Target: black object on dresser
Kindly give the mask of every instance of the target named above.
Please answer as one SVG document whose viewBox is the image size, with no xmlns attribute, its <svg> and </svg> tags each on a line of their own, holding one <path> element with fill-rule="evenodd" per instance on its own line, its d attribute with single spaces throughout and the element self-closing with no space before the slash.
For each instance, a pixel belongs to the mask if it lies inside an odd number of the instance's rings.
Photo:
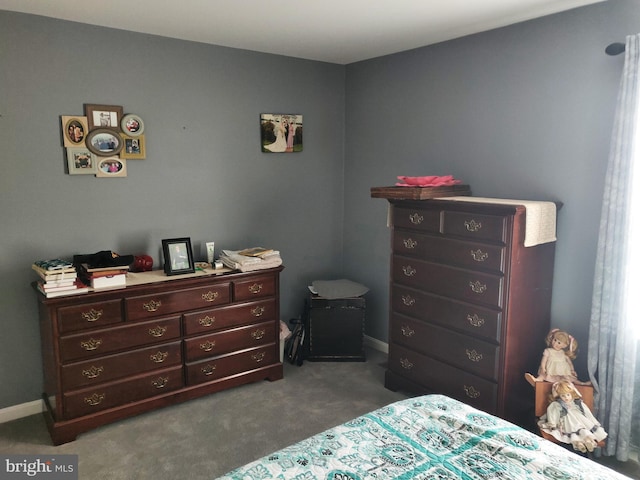
<svg viewBox="0 0 640 480">
<path fill-rule="evenodd" d="M 56 445 L 74 440 L 78 434 L 108 423 L 147 411 L 198 397 L 239 385 L 264 379 L 277 380 L 283 378 L 283 367 L 279 357 L 279 274 L 284 267 L 248 273 L 230 273 L 222 275 L 196 275 L 157 282 L 153 281 L 154 272 L 135 274 L 144 280 L 127 288 L 66 297 L 46 298 L 38 293 L 43 354 L 45 416 L 52 440 Z"/>
<path fill-rule="evenodd" d="M 523 426 L 531 421 L 533 394 L 523 375 L 539 362 L 540 348 L 550 327 L 550 309 L 555 245 L 554 241 L 524 248 L 526 208 L 522 205 L 499 204 L 448 200 L 403 201 L 390 199 L 393 221 L 390 290 L 389 362 L 384 385 L 390 389 L 443 393 Z"/>
</svg>

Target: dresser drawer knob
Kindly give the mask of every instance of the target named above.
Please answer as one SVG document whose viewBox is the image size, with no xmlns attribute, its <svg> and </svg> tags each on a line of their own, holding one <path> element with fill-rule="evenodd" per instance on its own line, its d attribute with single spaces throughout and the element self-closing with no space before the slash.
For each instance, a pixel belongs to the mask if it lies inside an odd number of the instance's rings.
<svg viewBox="0 0 640 480">
<path fill-rule="evenodd" d="M 166 333 L 167 329 L 167 327 L 159 326 L 155 326 L 157 327 L 151 328 L 147 331 L 151 336 L 156 337 L 161 337 Z"/>
<path fill-rule="evenodd" d="M 160 389 L 165 387 L 169 382 L 169 378 L 167 377 L 160 377 L 153 381 L 152 380 L 152 384 L 156 389 Z"/>
<path fill-rule="evenodd" d="M 402 301 L 404 305 L 409 307 L 414 306 L 416 302 L 415 298 L 409 295 L 403 295 L 402 297 Z"/>
<path fill-rule="evenodd" d="M 103 314 L 103 310 L 99 310 L 91 309 L 90 311 L 81 313 L 81 316 L 85 321 L 90 322 L 94 322 L 100 319 Z"/>
<path fill-rule="evenodd" d="M 85 397 L 84 399 L 85 403 L 86 403 L 91 406 L 96 406 L 100 404 L 105 398 L 105 394 L 101 394 L 95 393 L 89 397 Z"/>
<path fill-rule="evenodd" d="M 470 398 L 475 399 L 479 397 L 480 397 L 481 393 L 477 390 L 472 386 L 470 386 L 464 385 L 465 394 Z"/>
<path fill-rule="evenodd" d="M 401 358 L 400 360 L 400 364 L 404 369 L 409 370 L 413 368 L 414 364 L 407 358 Z"/>
<path fill-rule="evenodd" d="M 150 355 L 150 360 L 155 363 L 163 363 L 168 357 L 168 352 L 166 352 L 158 351 L 157 353 L 153 354 Z"/>
<path fill-rule="evenodd" d="M 466 348 L 466 354 L 469 360 L 476 363 L 482 360 L 484 356 L 480 353 L 479 353 L 474 349 L 470 350 Z"/>
<path fill-rule="evenodd" d="M 212 302 L 216 300 L 220 294 L 217 292 L 208 291 L 208 292 L 202 294 L 202 299 L 207 302 Z"/>
<path fill-rule="evenodd" d="M 418 241 L 414 240 L 411 238 L 406 238 L 408 239 L 403 239 L 403 244 L 406 249 L 414 249 L 417 247 L 418 243 Z"/>
<path fill-rule="evenodd" d="M 263 329 L 257 329 L 251 333 L 251 337 L 256 340 L 258 340 L 262 339 L 265 335 L 266 331 Z"/>
<path fill-rule="evenodd" d="M 261 292 L 263 288 L 263 286 L 262 284 L 254 283 L 254 284 L 248 287 L 249 292 L 253 294 L 257 294 Z"/>
<path fill-rule="evenodd" d="M 206 352 L 210 352 L 215 347 L 216 343 L 215 341 L 211 342 L 212 341 L 208 341 L 204 343 L 202 343 L 199 345 L 200 349 Z"/>
<path fill-rule="evenodd" d="M 264 306 L 258 306 L 251 309 L 252 316 L 259 317 L 263 315 L 265 311 L 266 310 Z"/>
<path fill-rule="evenodd" d="M 89 379 L 93 379 L 99 377 L 102 373 L 104 371 L 104 367 L 101 366 L 97 367 L 92 365 L 91 367 L 82 371 L 82 373 L 85 377 Z"/>
<path fill-rule="evenodd" d="M 482 227 L 482 223 L 472 219 L 473 220 L 465 221 L 464 224 L 466 228 L 468 232 L 478 232 Z"/>
<path fill-rule="evenodd" d="M 410 277 L 414 276 L 417 272 L 417 270 L 411 266 L 409 265 L 405 266 L 403 266 L 402 269 L 405 276 Z"/>
<path fill-rule="evenodd" d="M 159 309 L 161 305 L 161 301 L 157 300 L 152 300 L 146 303 L 143 303 L 143 309 L 148 312 L 155 312 Z"/>
<path fill-rule="evenodd" d="M 208 364 L 201 368 L 201 372 L 206 376 L 210 376 L 211 375 L 215 372 L 216 368 L 216 365 L 215 365 Z"/>
<path fill-rule="evenodd" d="M 472 291 L 473 292 L 477 294 L 482 294 L 487 290 L 487 286 L 486 284 L 482 284 L 478 281 L 474 282 L 469 282 L 469 285 Z"/>
<path fill-rule="evenodd" d="M 470 253 L 473 259 L 477 262 L 482 262 L 486 261 L 489 257 L 489 254 L 478 249 L 479 250 L 471 250 Z"/>
<path fill-rule="evenodd" d="M 80 345 L 84 350 L 89 351 L 93 351 L 98 349 L 102 343 L 102 341 L 103 340 L 90 338 L 89 340 L 80 342 Z"/>
<path fill-rule="evenodd" d="M 419 225 L 424 221 L 424 217 L 417 213 L 414 213 L 409 215 L 409 219 L 411 223 L 415 225 Z"/>
<path fill-rule="evenodd" d="M 407 325 L 402 325 L 401 327 L 401 331 L 402 335 L 406 337 L 410 337 L 414 335 L 415 333 L 416 332 Z"/>
<path fill-rule="evenodd" d="M 252 360 L 253 360 L 257 363 L 259 363 L 263 361 L 265 357 L 265 352 L 261 351 L 263 352 L 258 352 L 251 355 Z"/>
<path fill-rule="evenodd" d="M 485 323 L 485 319 L 481 317 L 474 313 L 473 315 L 469 314 L 467 315 L 467 319 L 471 326 L 478 328 L 483 326 Z"/>
<path fill-rule="evenodd" d="M 202 326 L 206 327 L 210 327 L 214 324 L 216 319 L 215 316 L 211 317 L 207 315 L 207 316 L 198 319 L 198 323 Z"/>
</svg>

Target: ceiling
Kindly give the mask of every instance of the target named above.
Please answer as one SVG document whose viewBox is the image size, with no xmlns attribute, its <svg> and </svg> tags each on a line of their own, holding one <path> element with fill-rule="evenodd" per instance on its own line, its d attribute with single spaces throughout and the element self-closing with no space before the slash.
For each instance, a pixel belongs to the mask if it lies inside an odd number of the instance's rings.
<svg viewBox="0 0 640 480">
<path fill-rule="evenodd" d="M 230 47 L 340 64 L 346 64 L 432 44 L 599 2 L 604 0 L 306 0 L 277 2 L 260 0 L 179 0 L 159 2 L 155 0 L 0 0 L 0 9 L 33 14 L 96 25 Z"/>
</svg>

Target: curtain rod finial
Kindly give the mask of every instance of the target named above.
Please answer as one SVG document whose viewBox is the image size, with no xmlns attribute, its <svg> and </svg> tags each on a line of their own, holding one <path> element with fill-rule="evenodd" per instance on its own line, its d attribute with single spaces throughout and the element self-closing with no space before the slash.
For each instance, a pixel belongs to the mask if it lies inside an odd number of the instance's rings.
<svg viewBox="0 0 640 480">
<path fill-rule="evenodd" d="M 606 47 L 605 52 L 609 55 L 615 56 L 616 55 L 623 53 L 625 50 L 625 44 L 623 43 L 612 43 Z"/>
</svg>

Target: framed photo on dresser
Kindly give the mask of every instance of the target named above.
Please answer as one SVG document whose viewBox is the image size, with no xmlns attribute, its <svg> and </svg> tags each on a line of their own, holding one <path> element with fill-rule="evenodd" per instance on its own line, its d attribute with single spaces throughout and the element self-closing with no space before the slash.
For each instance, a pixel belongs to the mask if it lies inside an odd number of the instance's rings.
<svg viewBox="0 0 640 480">
<path fill-rule="evenodd" d="M 173 275 L 191 273 L 195 273 L 195 266 L 193 258 L 192 249 L 190 238 L 186 237 L 185 238 L 163 239 L 162 244 L 164 259 L 164 271 L 166 275 Z"/>
</svg>

